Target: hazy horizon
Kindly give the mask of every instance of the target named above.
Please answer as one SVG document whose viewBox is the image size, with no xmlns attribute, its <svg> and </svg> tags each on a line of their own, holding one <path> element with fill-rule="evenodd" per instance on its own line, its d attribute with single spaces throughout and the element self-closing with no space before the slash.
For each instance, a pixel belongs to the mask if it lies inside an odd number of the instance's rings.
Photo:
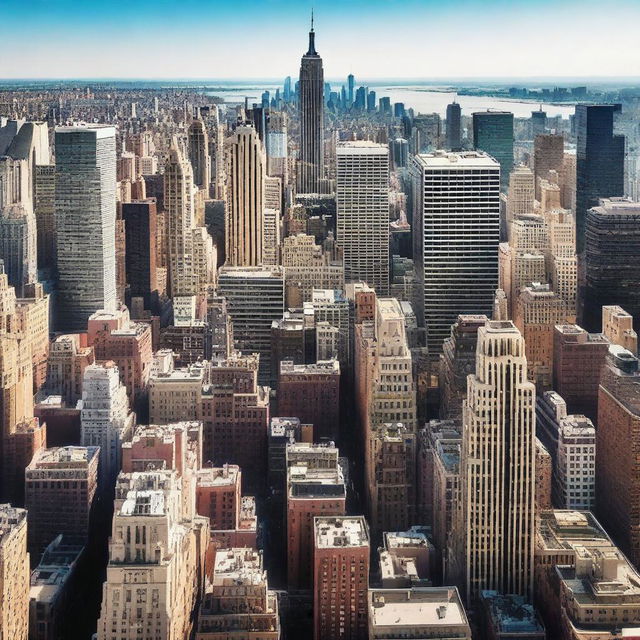
<svg viewBox="0 0 640 640">
<path fill-rule="evenodd" d="M 327 0 L 313 2 L 316 18 L 316 42 L 328 78 L 342 77 L 350 72 L 363 79 L 382 80 L 393 78 L 444 80 L 551 78 L 624 78 L 621 69 L 640 68 L 640 48 L 630 46 L 634 35 L 630 27 L 640 22 L 640 4 L 635 0 L 622 0 L 607 6 L 596 0 L 511 0 L 460 0 L 454 5 L 434 0 Z M 5 80 L 138 79 L 270 79 L 297 75 L 300 56 L 306 51 L 311 3 L 286 0 L 248 1 L 239 11 L 234 3 L 215 1 L 205 6 L 192 0 L 175 3 L 168 0 L 109 1 L 99 0 L 81 7 L 75 0 L 60 0 L 56 5 L 42 0 L 5 0 L 0 27 L 0 74 Z"/>
</svg>

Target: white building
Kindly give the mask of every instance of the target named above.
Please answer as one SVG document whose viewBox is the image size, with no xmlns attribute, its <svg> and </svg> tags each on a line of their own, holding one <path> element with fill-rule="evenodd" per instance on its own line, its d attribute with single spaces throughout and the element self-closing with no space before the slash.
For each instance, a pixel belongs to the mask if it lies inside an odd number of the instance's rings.
<svg viewBox="0 0 640 640">
<path fill-rule="evenodd" d="M 99 470 L 99 483 L 102 488 L 108 488 L 114 481 L 121 468 L 121 444 L 131 438 L 135 422 L 135 414 L 130 411 L 126 387 L 120 381 L 118 369 L 114 362 L 109 361 L 102 364 L 91 364 L 84 370 L 82 398 L 79 404 L 81 411 L 81 444 L 86 447 L 93 446 L 100 447 Z"/>
<path fill-rule="evenodd" d="M 389 287 L 389 156 L 388 146 L 366 141 L 354 141 L 341 144 L 336 147 L 337 163 L 336 196 L 337 218 L 337 238 L 344 252 L 345 277 L 347 281 L 362 280 L 375 289 L 378 295 L 387 295 Z"/>
<path fill-rule="evenodd" d="M 595 427 L 589 419 L 581 415 L 571 415 L 561 419 L 559 426 L 557 457 L 555 464 L 553 479 L 553 492 L 555 505 L 562 509 L 581 510 L 592 510 L 595 504 L 595 471 L 596 437 Z"/>
<path fill-rule="evenodd" d="M 500 164 L 482 152 L 447 153 L 438 152 L 416 156 L 413 160 L 414 188 L 414 234 L 416 241 L 415 264 L 419 295 L 417 312 L 420 320 L 426 328 L 429 353 L 434 356 L 441 352 L 443 341 L 449 337 L 451 326 L 460 314 L 483 314 L 491 316 L 494 293 L 498 286 L 498 256 L 500 213 Z"/>
</svg>

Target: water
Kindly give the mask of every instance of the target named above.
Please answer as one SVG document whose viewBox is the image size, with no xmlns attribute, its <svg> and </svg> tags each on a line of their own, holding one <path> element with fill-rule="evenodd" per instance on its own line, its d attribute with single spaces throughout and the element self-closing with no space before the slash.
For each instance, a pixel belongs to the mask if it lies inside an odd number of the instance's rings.
<svg viewBox="0 0 640 640">
<path fill-rule="evenodd" d="M 437 112 L 444 117 L 446 113 L 446 107 L 454 98 L 461 106 L 463 115 L 470 115 L 475 111 L 496 110 L 511 111 L 516 118 L 529 118 L 532 111 L 539 109 L 539 103 L 486 96 L 459 96 L 452 90 L 435 90 L 424 85 L 384 85 L 376 86 L 372 84 L 370 88 L 376 91 L 377 98 L 388 96 L 392 102 L 403 102 L 406 108 L 413 108 L 416 112 L 425 113 Z M 249 104 L 260 102 L 262 92 L 268 89 L 273 96 L 279 86 L 282 94 L 282 87 L 273 83 L 266 83 L 260 86 L 253 84 L 228 83 L 228 85 L 207 89 L 207 95 L 215 96 L 231 103 L 243 102 L 247 97 Z M 574 113 L 575 105 L 558 105 L 543 103 L 542 107 L 549 117 L 561 116 L 567 118 Z"/>
</svg>

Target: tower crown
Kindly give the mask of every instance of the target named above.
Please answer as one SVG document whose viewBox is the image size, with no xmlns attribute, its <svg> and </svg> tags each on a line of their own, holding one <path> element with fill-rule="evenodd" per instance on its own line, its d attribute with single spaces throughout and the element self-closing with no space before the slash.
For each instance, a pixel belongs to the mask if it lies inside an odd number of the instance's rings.
<svg viewBox="0 0 640 640">
<path fill-rule="evenodd" d="M 318 55 L 315 46 L 315 35 L 314 28 L 313 23 L 314 25 L 313 9 L 311 15 L 311 28 L 309 34 L 309 47 L 306 55 Z"/>
</svg>

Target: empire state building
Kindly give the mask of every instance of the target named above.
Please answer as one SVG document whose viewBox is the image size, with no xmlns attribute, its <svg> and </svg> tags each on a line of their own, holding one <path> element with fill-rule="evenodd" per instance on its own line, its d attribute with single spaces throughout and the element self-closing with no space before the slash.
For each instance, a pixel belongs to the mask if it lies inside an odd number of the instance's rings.
<svg viewBox="0 0 640 640">
<path fill-rule="evenodd" d="M 320 189 L 319 184 L 323 176 L 324 151 L 323 146 L 324 108 L 323 98 L 324 82 L 322 60 L 315 49 L 315 37 L 312 14 L 311 27 L 309 34 L 309 47 L 307 52 L 301 59 L 299 82 L 300 138 L 300 145 L 298 171 L 298 193 L 318 193 Z"/>
</svg>

